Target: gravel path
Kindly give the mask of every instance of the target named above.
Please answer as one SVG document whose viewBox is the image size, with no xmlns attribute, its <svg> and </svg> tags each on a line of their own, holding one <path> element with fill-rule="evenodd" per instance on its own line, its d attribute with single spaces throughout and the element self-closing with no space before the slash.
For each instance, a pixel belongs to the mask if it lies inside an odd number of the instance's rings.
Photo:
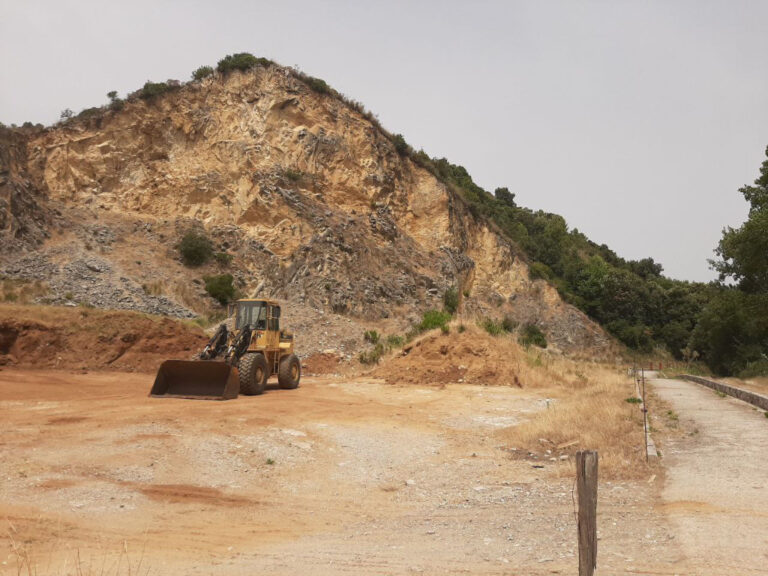
<svg viewBox="0 0 768 576">
<path fill-rule="evenodd" d="M 768 460 L 765 456 L 765 448 L 768 444 L 768 420 L 762 412 L 738 400 L 720 397 L 711 390 L 692 383 L 675 380 L 655 380 L 652 385 L 655 391 L 679 416 L 681 426 L 689 432 L 684 437 L 668 440 L 663 452 L 667 479 L 662 494 L 663 504 L 685 557 L 686 574 L 726 575 L 737 574 L 768 574 Z"/>
</svg>

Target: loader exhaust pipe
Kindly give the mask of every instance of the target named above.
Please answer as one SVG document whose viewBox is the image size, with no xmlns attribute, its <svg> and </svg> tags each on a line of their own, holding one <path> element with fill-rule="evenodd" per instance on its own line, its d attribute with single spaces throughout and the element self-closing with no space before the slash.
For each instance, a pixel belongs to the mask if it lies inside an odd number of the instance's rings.
<svg viewBox="0 0 768 576">
<path fill-rule="evenodd" d="M 239 388 L 238 369 L 225 362 L 202 361 L 166 360 L 161 364 L 150 392 L 151 397 L 164 397 L 216 400 L 226 400 L 238 398 Z"/>
</svg>

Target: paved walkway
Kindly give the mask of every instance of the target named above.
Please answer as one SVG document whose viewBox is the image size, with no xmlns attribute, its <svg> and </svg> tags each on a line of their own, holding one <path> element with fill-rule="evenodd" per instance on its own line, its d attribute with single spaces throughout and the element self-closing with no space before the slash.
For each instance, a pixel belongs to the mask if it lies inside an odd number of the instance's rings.
<svg viewBox="0 0 768 576">
<path fill-rule="evenodd" d="M 681 426 L 689 432 L 684 438 L 668 441 L 662 448 L 666 479 L 662 495 L 664 510 L 669 516 L 673 531 L 685 556 L 685 574 L 718 575 L 741 575 L 768 574 L 768 420 L 762 412 L 743 402 L 718 396 L 714 391 L 694 383 L 675 380 L 654 380 L 651 387 L 679 416 Z"/>
</svg>

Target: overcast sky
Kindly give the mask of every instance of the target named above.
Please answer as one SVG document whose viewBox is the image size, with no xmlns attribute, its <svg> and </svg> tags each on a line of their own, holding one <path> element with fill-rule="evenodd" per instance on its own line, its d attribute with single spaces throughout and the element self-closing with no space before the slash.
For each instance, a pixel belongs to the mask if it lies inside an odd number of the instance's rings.
<svg viewBox="0 0 768 576">
<path fill-rule="evenodd" d="M 245 51 L 299 67 L 367 105 L 390 131 L 403 133 L 410 145 L 465 166 L 479 184 L 489 190 L 506 185 L 524 206 L 556 212 L 599 244 L 605 242 L 625 258 L 654 257 L 675 279 L 706 280 L 715 277 L 706 265 L 725 225 L 740 225 L 748 209 L 737 189 L 755 179 L 768 141 L 768 1 L 639 1 L 354 2 L 306 0 L 276 1 L 132 1 L 0 0 L 0 122 L 55 122 L 63 108 L 78 110 L 106 103 L 106 92 L 115 89 L 122 95 L 140 87 L 146 80 L 185 79 L 201 64 L 215 64 L 224 54 Z"/>
</svg>

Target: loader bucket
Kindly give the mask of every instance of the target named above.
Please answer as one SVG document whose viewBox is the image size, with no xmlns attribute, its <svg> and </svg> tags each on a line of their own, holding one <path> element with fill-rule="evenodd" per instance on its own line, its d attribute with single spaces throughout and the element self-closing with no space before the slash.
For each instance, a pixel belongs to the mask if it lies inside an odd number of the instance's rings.
<svg viewBox="0 0 768 576">
<path fill-rule="evenodd" d="M 237 369 L 224 362 L 167 360 L 159 368 L 150 396 L 214 400 L 225 400 L 237 398 L 239 390 L 239 382 Z"/>
</svg>

